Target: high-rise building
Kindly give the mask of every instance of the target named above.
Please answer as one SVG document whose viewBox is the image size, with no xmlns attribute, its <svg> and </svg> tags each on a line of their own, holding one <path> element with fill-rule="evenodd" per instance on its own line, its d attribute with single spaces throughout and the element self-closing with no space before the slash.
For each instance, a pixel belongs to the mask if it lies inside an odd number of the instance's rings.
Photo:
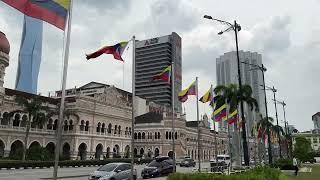
<svg viewBox="0 0 320 180">
<path fill-rule="evenodd" d="M 181 102 L 179 102 L 177 97 L 178 93 L 181 89 L 182 84 L 181 69 L 181 37 L 176 33 L 174 32 L 170 35 L 162 36 L 136 42 L 136 74 L 135 91 L 136 95 L 154 102 L 167 106 L 171 105 L 172 89 L 171 83 L 165 82 L 160 80 L 156 81 L 152 81 L 152 77 L 160 72 L 173 62 L 174 62 L 175 76 L 174 82 L 175 90 L 174 94 L 175 100 L 175 109 L 181 113 Z"/>
<path fill-rule="evenodd" d="M 233 52 L 228 52 L 216 59 L 216 63 L 217 83 L 219 85 L 238 84 L 238 71 L 236 51 L 231 51 Z M 259 110 L 262 115 L 265 116 L 264 96 L 264 92 L 262 87 L 263 81 L 262 74 L 260 70 L 252 66 L 241 63 L 240 66 L 241 77 L 242 81 L 242 85 L 250 85 L 252 89 L 253 93 L 252 92 L 253 97 L 257 100 L 259 106 Z M 262 64 L 262 55 L 255 52 L 249 52 L 239 51 L 240 62 L 244 62 L 261 66 Z M 244 110 L 246 121 L 248 135 L 252 134 L 250 133 L 254 123 L 260 118 L 258 114 L 253 110 L 244 103 Z M 220 123 L 219 129 L 224 131 L 228 128 L 226 123 Z"/>
</svg>

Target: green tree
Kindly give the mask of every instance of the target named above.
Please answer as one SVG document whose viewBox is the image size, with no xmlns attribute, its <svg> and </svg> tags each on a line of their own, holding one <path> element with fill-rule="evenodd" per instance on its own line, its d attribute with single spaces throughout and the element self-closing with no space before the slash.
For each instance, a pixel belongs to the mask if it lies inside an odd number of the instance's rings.
<svg viewBox="0 0 320 180">
<path fill-rule="evenodd" d="M 296 137 L 295 140 L 296 142 L 294 146 L 294 150 L 293 155 L 303 162 L 310 160 L 310 154 L 312 151 L 311 142 L 305 138 L 303 137 Z"/>
<path fill-rule="evenodd" d="M 22 156 L 22 158 L 23 162 L 26 158 L 27 147 L 29 134 L 32 120 L 33 125 L 41 127 L 47 120 L 45 113 L 48 109 L 48 107 L 43 105 L 42 100 L 41 102 L 40 96 L 33 96 L 35 97 L 28 99 L 20 96 L 15 99 L 18 104 L 22 108 L 21 110 L 17 110 L 10 113 L 13 114 L 19 112 L 28 114 L 28 117 L 26 125 L 26 132 L 24 142 L 24 146 Z"/>
</svg>

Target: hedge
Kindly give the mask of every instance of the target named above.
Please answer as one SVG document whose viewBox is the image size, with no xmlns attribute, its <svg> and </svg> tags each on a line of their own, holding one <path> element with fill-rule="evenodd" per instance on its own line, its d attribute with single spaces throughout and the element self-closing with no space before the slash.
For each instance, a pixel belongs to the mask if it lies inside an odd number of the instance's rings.
<svg viewBox="0 0 320 180">
<path fill-rule="evenodd" d="M 273 168 L 265 167 L 258 167 L 256 168 L 239 174 L 229 175 L 221 175 L 209 173 L 177 173 L 171 174 L 168 176 L 168 180 L 285 180 L 285 178 L 281 173 L 279 170 Z"/>
<path fill-rule="evenodd" d="M 11 169 L 12 168 L 18 169 L 23 168 L 34 168 L 38 167 L 41 168 L 48 167 L 46 168 L 53 167 L 54 165 L 54 161 L 28 161 L 8 160 L 1 160 L 0 163 L 0 169 L 3 168 Z M 132 159 L 124 158 L 112 158 L 114 159 L 98 160 L 75 160 L 59 161 L 59 166 L 62 167 L 91 166 L 99 165 L 97 166 L 99 166 L 114 162 L 126 162 L 130 163 Z M 151 162 L 152 159 L 141 159 L 140 161 L 141 165 L 143 163 L 147 163 Z M 138 162 L 136 158 L 134 162 Z"/>
<path fill-rule="evenodd" d="M 292 170 L 296 169 L 294 168 L 292 159 L 280 159 L 276 161 L 271 165 L 271 167 L 276 168 L 278 168 L 282 170 Z"/>
</svg>

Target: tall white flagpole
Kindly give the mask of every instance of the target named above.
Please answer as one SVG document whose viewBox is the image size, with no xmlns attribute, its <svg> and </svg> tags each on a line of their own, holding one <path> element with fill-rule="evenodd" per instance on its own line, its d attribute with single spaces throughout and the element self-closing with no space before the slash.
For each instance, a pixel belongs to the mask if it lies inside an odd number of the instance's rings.
<svg viewBox="0 0 320 180">
<path fill-rule="evenodd" d="M 64 116 L 65 94 L 67 75 L 68 66 L 69 54 L 70 39 L 71 31 L 72 9 L 72 0 L 70 0 L 70 6 L 68 18 L 67 37 L 66 42 L 64 58 L 63 72 L 62 81 L 62 92 L 60 105 L 59 118 L 57 126 L 56 146 L 55 151 L 54 171 L 53 172 L 53 180 L 55 180 L 57 179 L 58 167 L 59 158 L 61 142 L 62 131 L 62 127 Z"/>
<path fill-rule="evenodd" d="M 175 131 L 174 122 L 175 114 L 174 116 L 175 112 L 174 107 L 175 103 L 174 105 L 175 93 L 174 95 L 175 89 L 174 80 L 175 74 L 174 61 L 172 61 L 171 66 L 171 86 L 172 92 L 171 97 L 172 95 L 171 99 L 172 113 L 172 134 L 173 132 L 172 139 L 172 143 L 173 159 L 173 172 L 175 172 L 176 168 L 176 159 L 175 155 L 176 157 L 175 150 Z"/>
<path fill-rule="evenodd" d="M 201 155 L 200 139 L 200 128 L 199 113 L 199 105 L 198 101 L 199 101 L 198 93 L 199 95 L 198 90 L 198 77 L 196 77 L 196 99 L 197 115 L 197 132 L 198 136 L 197 140 L 198 139 L 197 143 L 198 155 L 198 171 L 201 172 L 201 159 L 200 161 Z"/>
<path fill-rule="evenodd" d="M 136 70 L 135 61 L 135 36 L 133 36 L 132 39 L 132 44 L 133 42 L 132 49 L 133 49 L 132 52 L 133 52 L 132 57 L 132 125 L 131 142 L 131 179 L 133 180 L 134 178 L 134 173 L 133 175 L 134 169 L 134 135 L 135 117 L 135 107 L 134 109 L 135 101 L 135 68 Z"/>
</svg>

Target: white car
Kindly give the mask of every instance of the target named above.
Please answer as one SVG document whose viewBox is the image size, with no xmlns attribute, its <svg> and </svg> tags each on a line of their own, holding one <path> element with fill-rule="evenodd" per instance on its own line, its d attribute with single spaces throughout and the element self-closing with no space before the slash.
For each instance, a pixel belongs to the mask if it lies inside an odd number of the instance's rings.
<svg viewBox="0 0 320 180">
<path fill-rule="evenodd" d="M 230 158 L 230 156 L 225 154 L 221 154 L 223 155 L 217 155 L 217 159 L 219 163 L 221 162 L 225 162 L 229 167 L 231 161 Z"/>
<path fill-rule="evenodd" d="M 103 166 L 102 166 L 95 171 L 89 175 L 89 180 L 127 180 L 131 179 L 131 164 L 129 163 L 110 163 Z M 137 177 L 137 174 L 135 169 L 134 171 L 134 179 L 138 178 Z"/>
</svg>

